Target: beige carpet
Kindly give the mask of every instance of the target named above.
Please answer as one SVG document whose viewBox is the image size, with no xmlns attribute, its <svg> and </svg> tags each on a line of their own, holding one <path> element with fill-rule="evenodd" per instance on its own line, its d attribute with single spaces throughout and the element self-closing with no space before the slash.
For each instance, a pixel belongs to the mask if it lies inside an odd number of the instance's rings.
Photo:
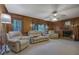
<svg viewBox="0 0 79 59">
<path fill-rule="evenodd" d="M 57 40 L 51 40 L 44 42 L 39 43 L 30 45 L 30 46 L 19 53 L 16 55 L 70 55 L 79 54 L 79 42 L 77 41 L 63 40 L 65 39 L 61 40 L 59 39 Z M 16 54 L 12 52 L 8 52 L 10 53 L 7 53 L 7 55 L 14 55 Z"/>
</svg>

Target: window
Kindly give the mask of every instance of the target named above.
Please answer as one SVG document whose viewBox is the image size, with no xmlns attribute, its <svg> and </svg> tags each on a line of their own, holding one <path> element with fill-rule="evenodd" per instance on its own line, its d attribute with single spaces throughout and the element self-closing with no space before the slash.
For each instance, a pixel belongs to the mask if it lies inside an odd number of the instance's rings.
<svg viewBox="0 0 79 59">
<path fill-rule="evenodd" d="M 23 21 L 14 19 L 12 23 L 13 31 L 21 31 L 22 29 L 22 22 Z"/>
<path fill-rule="evenodd" d="M 33 30 L 39 31 L 40 32 L 44 32 L 48 30 L 48 26 L 45 24 L 33 24 L 32 29 Z"/>
</svg>

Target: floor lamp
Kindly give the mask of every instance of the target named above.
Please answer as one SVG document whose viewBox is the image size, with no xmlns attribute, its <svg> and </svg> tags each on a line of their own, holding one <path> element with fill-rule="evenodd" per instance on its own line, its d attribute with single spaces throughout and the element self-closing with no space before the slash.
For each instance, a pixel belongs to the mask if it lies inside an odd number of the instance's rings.
<svg viewBox="0 0 79 59">
<path fill-rule="evenodd" d="M 5 51 L 2 53 L 6 53 L 7 51 L 7 45 L 8 47 L 7 40 L 7 34 L 6 36 L 7 30 L 6 32 L 7 28 L 6 30 L 6 24 L 11 24 L 11 16 L 7 14 L 1 14 L 1 15 L 0 19 L 1 17 L 0 22 L 2 23 L 4 32 L 4 35 L 2 35 L 5 40 L 5 44 L 4 42 L 5 46 Z"/>
</svg>

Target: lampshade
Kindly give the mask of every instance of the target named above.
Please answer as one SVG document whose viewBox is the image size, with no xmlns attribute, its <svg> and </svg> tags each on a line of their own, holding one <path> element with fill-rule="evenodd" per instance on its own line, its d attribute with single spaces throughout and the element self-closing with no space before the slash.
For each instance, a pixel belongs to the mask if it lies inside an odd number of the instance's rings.
<svg viewBox="0 0 79 59">
<path fill-rule="evenodd" d="M 11 24 L 11 16 L 7 14 L 1 14 L 1 18 L 0 16 L 1 20 L 0 19 L 1 23 L 10 24 Z"/>
</svg>

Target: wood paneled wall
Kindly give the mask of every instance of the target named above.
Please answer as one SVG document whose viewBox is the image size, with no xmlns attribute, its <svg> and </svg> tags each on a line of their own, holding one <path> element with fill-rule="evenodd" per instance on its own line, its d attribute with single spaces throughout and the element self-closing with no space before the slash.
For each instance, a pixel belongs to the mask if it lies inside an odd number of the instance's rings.
<svg viewBox="0 0 79 59">
<path fill-rule="evenodd" d="M 16 14 L 10 13 L 9 13 L 11 16 L 13 21 L 13 19 L 18 19 L 22 20 L 23 24 L 22 28 L 22 32 L 25 33 L 31 30 L 31 25 L 35 23 L 40 23 L 47 24 L 49 28 L 49 30 L 52 30 L 53 28 L 53 23 L 51 22 L 45 21 L 41 19 L 34 18 L 26 16 Z M 8 31 L 11 31 L 12 29 L 12 25 L 8 25 L 7 28 Z"/>
<path fill-rule="evenodd" d="M 32 23 L 31 18 L 27 17 L 24 17 L 23 20 L 23 31 L 21 31 L 25 33 L 31 30 L 31 25 Z"/>
<path fill-rule="evenodd" d="M 54 27 L 53 25 L 54 30 L 59 29 L 57 28 L 62 29 L 64 28 L 64 21 L 58 21 L 53 23 Z"/>
<path fill-rule="evenodd" d="M 66 21 L 70 21 L 71 23 L 71 25 L 79 24 L 79 17 L 74 18 L 68 19 L 61 21 L 53 22 L 53 29 L 57 30 L 56 29 L 58 26 L 60 29 L 64 29 L 64 26 Z"/>
<path fill-rule="evenodd" d="M 2 4 L 0 4 L 0 13 L 7 13 L 7 11 L 4 5 Z"/>
</svg>

